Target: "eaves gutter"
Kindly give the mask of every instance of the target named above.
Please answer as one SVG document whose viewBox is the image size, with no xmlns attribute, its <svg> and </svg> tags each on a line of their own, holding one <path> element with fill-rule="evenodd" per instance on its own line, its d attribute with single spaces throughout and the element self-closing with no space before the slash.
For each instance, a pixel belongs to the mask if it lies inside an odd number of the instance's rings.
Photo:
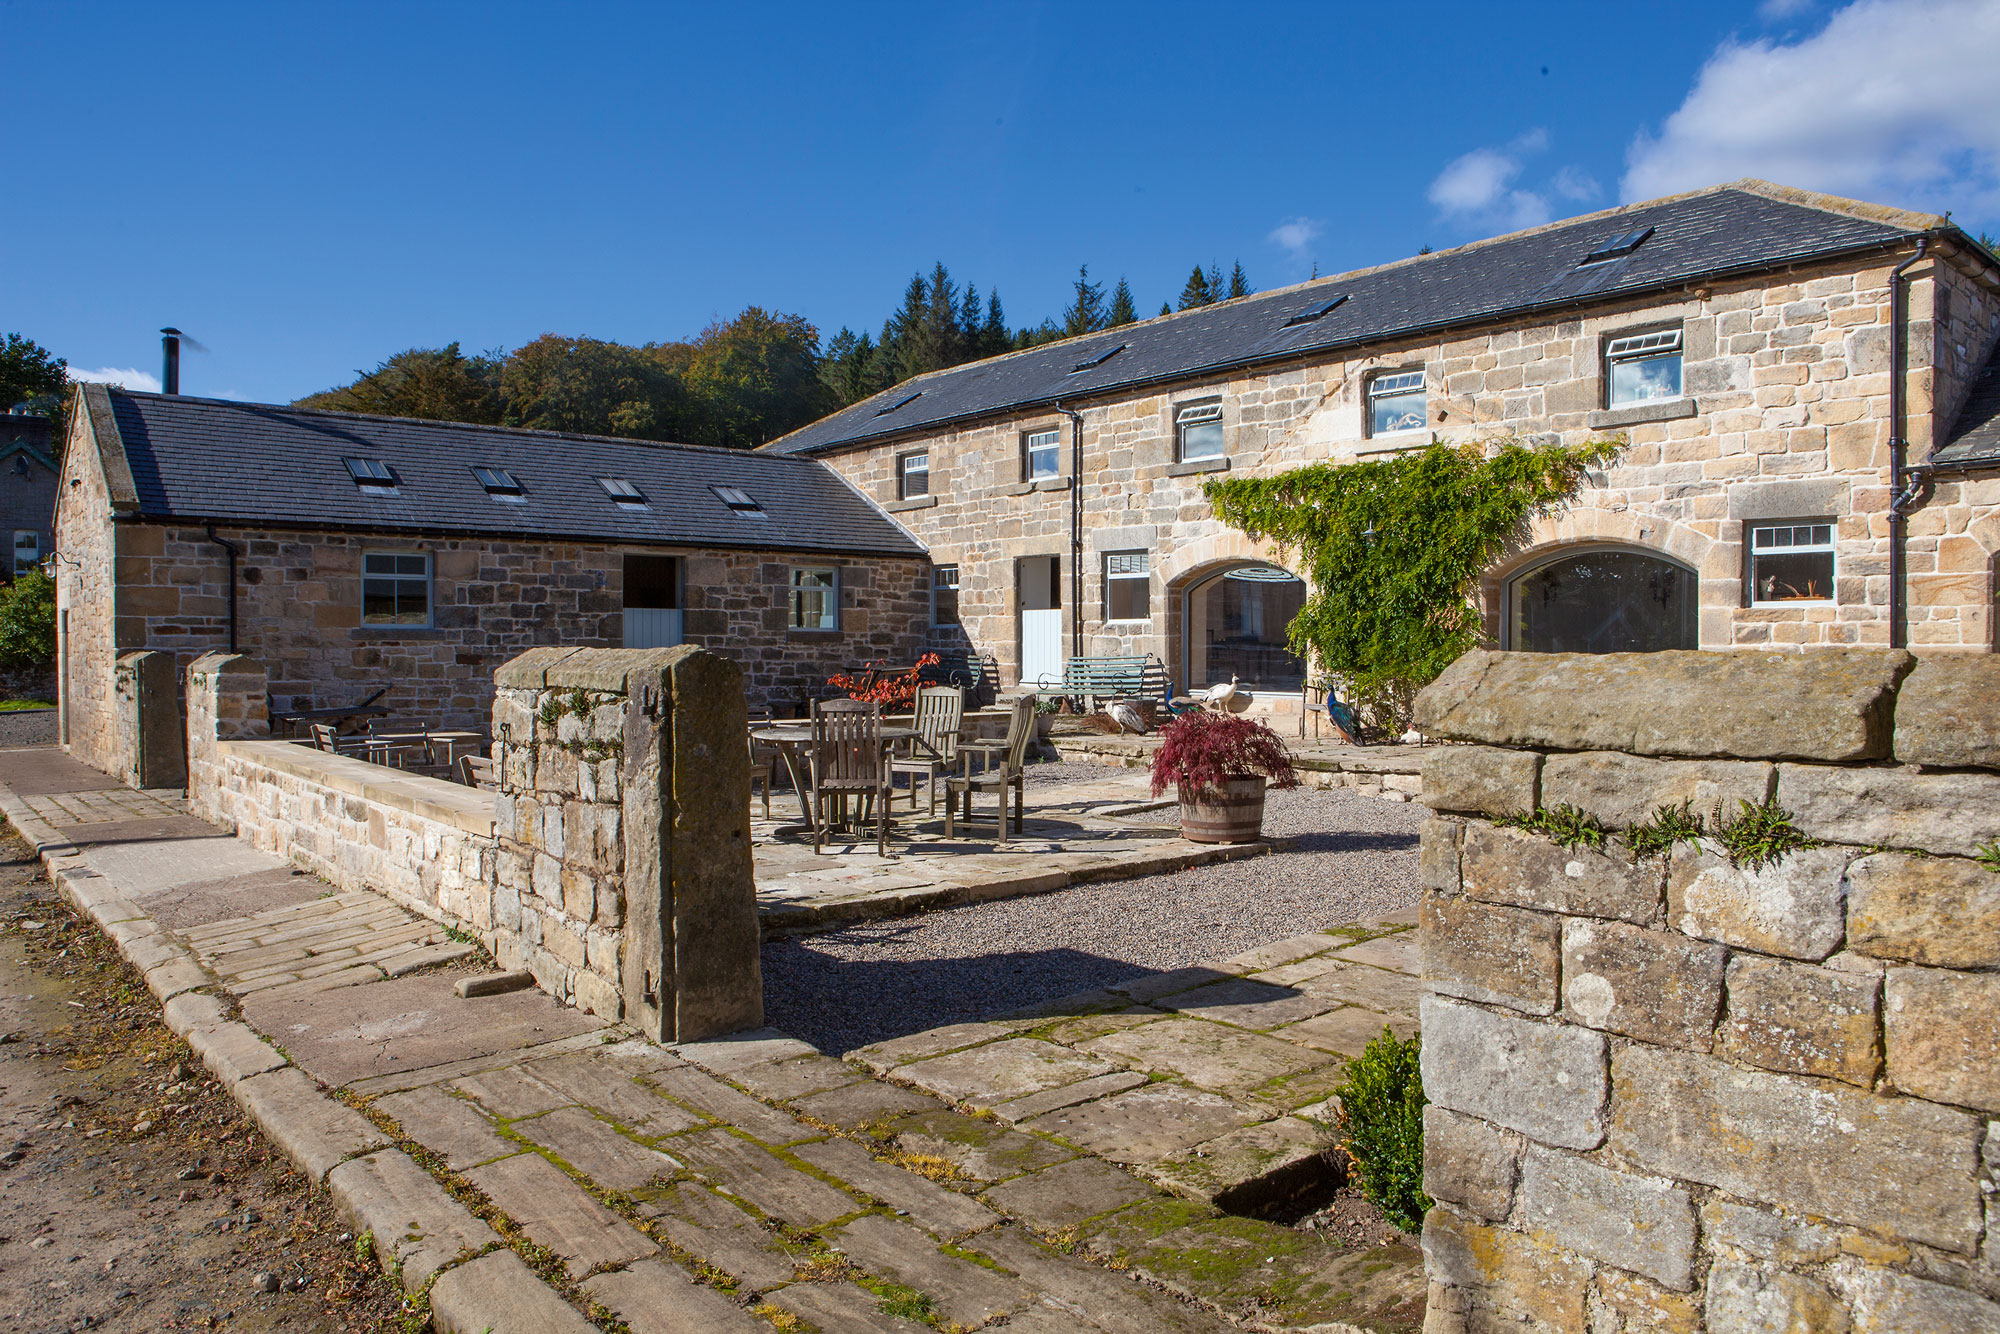
<svg viewBox="0 0 2000 1334">
<path fill-rule="evenodd" d="M 569 533 L 542 534 L 511 530 L 417 526 L 394 527 L 321 521 L 282 520 L 225 515 L 165 515 L 123 511 L 112 516 L 115 524 L 220 528 L 306 533 L 334 533 L 400 539 L 499 540 L 520 543 L 600 544 L 607 546 L 641 546 L 699 550 L 711 549 L 782 553 L 788 552 L 916 560 L 928 559 L 928 552 L 914 544 L 908 551 L 866 546 L 735 542 L 705 539 Z"/>
<path fill-rule="evenodd" d="M 1158 374 L 979 409 L 881 432 L 782 453 L 786 456 L 811 459 L 1027 411 L 1052 408 L 1058 402 L 1088 401 L 1150 387 L 1215 376 L 1255 366 L 1276 366 L 1317 359 L 1371 345 L 1392 343 L 1445 331 L 1496 324 L 1649 295 L 1704 286 L 1714 282 L 1793 269 L 1882 252 L 1893 253 L 1921 239 L 1951 239 L 1960 229 L 1948 227 L 1906 233 L 1883 241 L 1806 255 L 1706 271 L 1698 276 L 1520 306 L 1469 317 L 1446 319 L 1282 353 L 1244 356 L 1169 373 Z"/>
</svg>

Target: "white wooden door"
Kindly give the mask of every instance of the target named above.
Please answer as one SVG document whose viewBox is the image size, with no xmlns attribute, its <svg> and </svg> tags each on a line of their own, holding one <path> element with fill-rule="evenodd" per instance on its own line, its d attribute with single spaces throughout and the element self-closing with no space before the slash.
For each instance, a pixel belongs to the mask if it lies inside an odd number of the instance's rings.
<svg viewBox="0 0 2000 1334">
<path fill-rule="evenodd" d="M 1024 610 L 1021 614 L 1021 683 L 1025 686 L 1059 686 L 1063 677 L 1063 614 L 1060 608 L 1039 610 Z"/>
</svg>

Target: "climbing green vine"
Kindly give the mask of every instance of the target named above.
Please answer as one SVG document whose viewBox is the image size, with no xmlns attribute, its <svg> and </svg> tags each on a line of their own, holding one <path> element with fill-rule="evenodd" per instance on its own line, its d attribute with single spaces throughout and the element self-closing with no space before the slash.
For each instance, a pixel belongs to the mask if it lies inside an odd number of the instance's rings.
<svg viewBox="0 0 2000 1334">
<path fill-rule="evenodd" d="M 1528 521 L 1557 508 L 1577 494 L 1591 468 L 1609 465 L 1623 444 L 1619 439 L 1529 446 L 1510 439 L 1455 446 L 1440 443 L 1381 460 L 1344 464 L 1318 463 L 1269 478 L 1233 478 L 1208 482 L 1205 492 L 1222 521 L 1299 557 L 1309 596 L 1288 630 L 1292 651 L 1346 682 L 1369 723 L 1396 732 L 1407 726 L 1414 694 L 1481 639 L 1480 615 L 1471 598 L 1481 574 L 1513 542 L 1523 539 Z"/>
</svg>

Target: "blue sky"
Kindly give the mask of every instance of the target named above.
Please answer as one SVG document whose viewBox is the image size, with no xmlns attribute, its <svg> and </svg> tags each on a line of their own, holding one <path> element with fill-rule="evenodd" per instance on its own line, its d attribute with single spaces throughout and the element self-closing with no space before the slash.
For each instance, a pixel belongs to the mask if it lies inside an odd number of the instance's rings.
<svg viewBox="0 0 2000 1334">
<path fill-rule="evenodd" d="M 26 333 L 86 372 L 157 374 L 159 326 L 177 324 L 208 348 L 184 360 L 184 391 L 281 402 L 333 384 L 407 346 L 514 347 L 547 331 L 637 342 L 686 337 L 752 303 L 805 314 L 823 329 L 878 326 L 912 272 L 943 258 L 959 279 L 998 289 L 1016 325 L 1059 312 L 1079 262 L 1108 283 L 1127 277 L 1145 315 L 1176 294 L 1193 262 L 1240 260 L 1259 290 L 1638 198 L 1750 174 L 1921 208 L 1950 209 L 1972 229 L 2000 227 L 2000 0 L 1387 6 L 876 6 L 32 4 L 0 0 L 0 41 L 16 138 L 0 244 L 0 330 Z"/>
</svg>

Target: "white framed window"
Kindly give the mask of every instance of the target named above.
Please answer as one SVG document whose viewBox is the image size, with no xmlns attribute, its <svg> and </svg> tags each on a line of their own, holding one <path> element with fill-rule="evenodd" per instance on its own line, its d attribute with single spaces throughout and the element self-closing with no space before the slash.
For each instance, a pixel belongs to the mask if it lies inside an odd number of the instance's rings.
<svg viewBox="0 0 2000 1334">
<path fill-rule="evenodd" d="M 838 629 L 838 570 L 834 567 L 792 567 L 790 582 L 790 629 L 829 631 Z"/>
<path fill-rule="evenodd" d="M 1832 522 L 1828 521 L 1800 521 L 1789 523 L 1752 525 L 1750 529 L 1749 570 L 1752 606 L 1833 601 L 1836 564 Z"/>
<path fill-rule="evenodd" d="M 900 455 L 898 462 L 899 484 L 899 498 L 908 500 L 927 496 L 930 492 L 928 451 Z"/>
<path fill-rule="evenodd" d="M 649 508 L 646 496 L 635 484 L 624 478 L 599 476 L 595 479 L 607 496 L 620 508 L 637 510 Z"/>
<path fill-rule="evenodd" d="M 1222 457 L 1226 453 L 1222 420 L 1222 405 L 1218 399 L 1181 406 L 1177 409 L 1175 419 L 1178 457 L 1180 461 L 1197 461 Z"/>
<path fill-rule="evenodd" d="M 431 623 L 431 558 L 427 552 L 364 552 L 362 591 L 362 624 L 426 629 Z"/>
<path fill-rule="evenodd" d="M 34 530 L 14 530 L 12 573 L 17 576 L 27 573 L 39 564 L 41 557 L 38 532 Z"/>
<path fill-rule="evenodd" d="M 1427 424 L 1427 404 L 1424 371 L 1419 370 L 1375 375 L 1366 385 L 1368 435 L 1373 436 L 1421 429 Z"/>
<path fill-rule="evenodd" d="M 1109 552 L 1105 557 L 1105 587 L 1106 619 L 1110 621 L 1141 621 L 1150 619 L 1150 575 L 1147 551 Z"/>
<path fill-rule="evenodd" d="M 1677 329 L 1612 338 L 1605 346 L 1608 385 L 1607 406 L 1614 406 L 1678 398 L 1682 393 L 1682 332 Z"/>
<path fill-rule="evenodd" d="M 935 565 L 933 572 L 931 625 L 939 627 L 959 626 L 960 622 L 959 605 L 959 566 L 953 565 Z"/>
<path fill-rule="evenodd" d="M 1060 469 L 1060 433 L 1056 430 L 1028 432 L 1024 437 L 1024 479 L 1030 481 L 1058 476 Z"/>
</svg>

